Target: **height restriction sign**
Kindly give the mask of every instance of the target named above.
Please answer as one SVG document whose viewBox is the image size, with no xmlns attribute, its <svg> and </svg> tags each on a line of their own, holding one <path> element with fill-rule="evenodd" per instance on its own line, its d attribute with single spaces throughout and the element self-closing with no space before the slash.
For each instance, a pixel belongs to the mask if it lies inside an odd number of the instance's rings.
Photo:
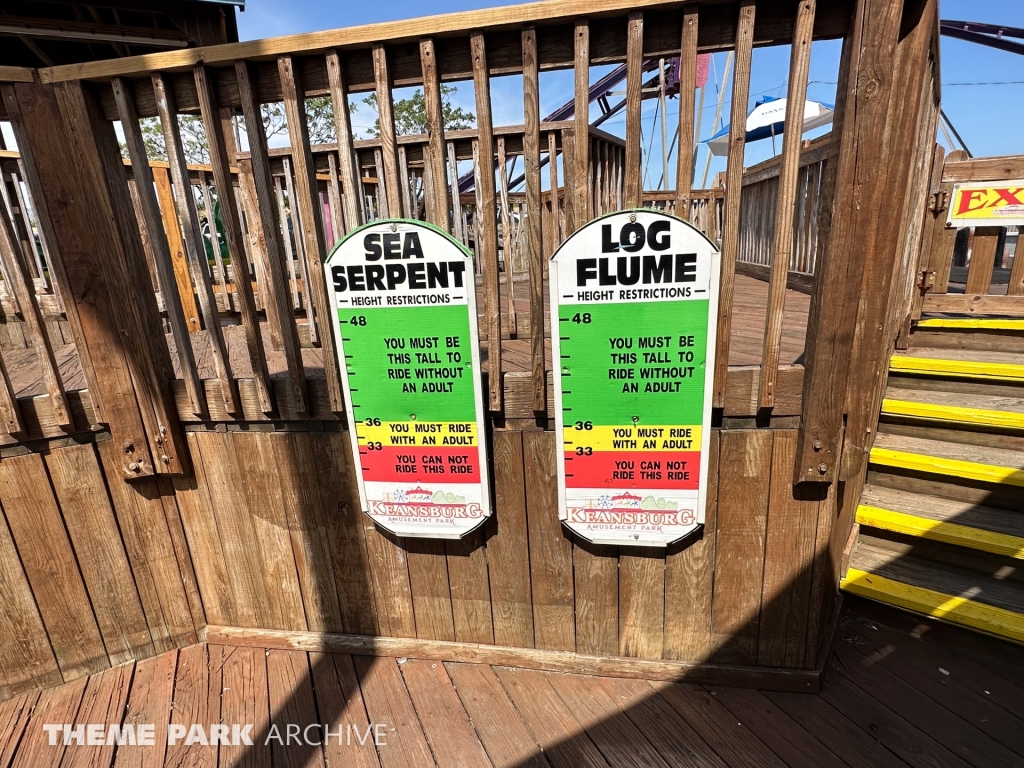
<svg viewBox="0 0 1024 768">
<path fill-rule="evenodd" d="M 550 278 L 556 422 L 560 459 L 558 466 L 560 514 L 564 524 L 580 536 L 597 543 L 649 546 L 668 545 L 694 531 L 704 521 L 716 332 L 720 258 L 717 247 L 692 225 L 652 209 L 620 212 L 593 221 L 566 240 L 553 256 Z"/>
<path fill-rule="evenodd" d="M 334 327 L 362 508 L 378 524 L 399 536 L 458 538 L 478 527 L 490 513 L 473 266 L 470 254 L 452 237 L 420 221 L 379 221 L 354 230 L 336 247 L 325 264 L 330 306 L 336 311 Z"/>
</svg>

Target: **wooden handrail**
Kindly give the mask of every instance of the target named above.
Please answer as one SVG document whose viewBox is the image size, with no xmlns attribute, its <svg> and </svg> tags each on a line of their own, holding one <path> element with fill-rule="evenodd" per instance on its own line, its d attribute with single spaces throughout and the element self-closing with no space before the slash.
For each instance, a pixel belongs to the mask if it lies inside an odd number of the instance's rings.
<svg viewBox="0 0 1024 768">
<path fill-rule="evenodd" d="M 947 161 L 943 167 L 942 179 L 943 183 L 998 181 L 1019 179 L 1024 178 L 1024 155 L 1013 155 L 970 159 L 958 161 Z"/>
</svg>

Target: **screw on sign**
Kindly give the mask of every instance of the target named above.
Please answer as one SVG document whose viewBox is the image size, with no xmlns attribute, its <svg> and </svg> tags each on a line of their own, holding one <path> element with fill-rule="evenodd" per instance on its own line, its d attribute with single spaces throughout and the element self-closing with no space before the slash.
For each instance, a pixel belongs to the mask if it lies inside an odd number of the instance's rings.
<svg viewBox="0 0 1024 768">
<path fill-rule="evenodd" d="M 487 460 L 483 438 L 484 411 L 481 384 L 474 279 L 470 254 L 454 238 L 419 221 L 392 220 L 375 222 L 353 231 L 332 251 L 325 264 L 330 304 L 337 312 L 334 327 L 362 508 L 380 526 L 398 535 L 459 539 L 480 525 L 491 512 Z"/>
<path fill-rule="evenodd" d="M 560 515 L 565 525 L 589 541 L 611 544 L 666 545 L 689 535 L 703 523 L 707 480 L 720 258 L 717 247 L 689 223 L 656 211 L 638 210 L 612 214 L 591 222 L 566 240 L 553 256 L 550 281 L 552 339 L 559 462 Z"/>
</svg>

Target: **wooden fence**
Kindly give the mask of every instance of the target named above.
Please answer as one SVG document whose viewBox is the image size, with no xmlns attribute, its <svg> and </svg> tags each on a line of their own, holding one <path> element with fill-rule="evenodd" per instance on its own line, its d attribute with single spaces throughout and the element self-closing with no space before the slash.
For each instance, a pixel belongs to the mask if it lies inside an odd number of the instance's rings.
<svg viewBox="0 0 1024 768">
<path fill-rule="evenodd" d="M 0 403 L 0 620 L 20 629 L 0 637 L 1 692 L 52 683 L 198 638 L 206 625 L 344 633 L 352 647 L 374 648 L 368 634 L 408 639 L 408 655 L 467 659 L 482 644 L 502 647 L 506 663 L 809 689 L 816 686 L 841 563 L 881 391 L 848 383 L 880 381 L 905 308 L 894 308 L 919 240 L 924 207 L 912 193 L 931 159 L 937 110 L 936 3 L 895 0 L 689 2 L 560 1 L 40 70 L 0 69 L 1 119 L 11 121 L 43 251 L 18 236 L 5 206 L 2 246 L 16 313 L 34 354 L 21 364 L 5 348 Z M 721 244 L 723 254 L 709 503 L 702 535 L 668 551 L 593 546 L 566 533 L 558 519 L 544 258 L 571 232 L 602 212 L 643 204 L 690 217 Z M 459 543 L 396 538 L 376 529 L 358 510 L 321 262 L 340 233 L 384 214 L 421 217 L 473 244 L 477 260 L 496 513 L 484 528 Z M 763 206 L 743 186 L 744 132 L 732 135 L 724 189 L 645 193 L 641 187 L 641 85 L 644 59 L 682 56 L 678 179 L 691 179 L 696 54 L 734 49 L 736 62 L 730 123 L 745 124 L 753 47 L 792 43 L 789 98 L 803 101 L 812 39 L 844 38 L 834 138 L 812 184 L 796 124 L 787 125 L 770 227 L 773 257 L 755 281 L 738 269 L 746 222 Z M 620 145 L 589 129 L 586 109 L 591 67 L 624 61 L 628 66 L 625 140 Z M 335 145 L 311 146 L 303 103 L 313 96 L 346 106 L 350 94 L 373 92 L 379 105 L 380 138 L 355 140 L 346 107 L 334 110 Z M 540 122 L 540 72 L 573 71 L 577 118 L 560 124 Z M 445 132 L 441 116 L 441 82 L 473 81 L 477 128 Z M 392 88 L 423 86 L 428 125 L 424 136 L 395 135 Z M 495 127 L 490 103 L 494 77 L 521 74 L 525 124 Z M 209 149 L 209 167 L 189 168 L 181 142 L 179 115 L 199 116 Z M 264 138 L 260 106 L 283 103 L 292 146 L 272 149 Z M 158 116 L 168 152 L 166 168 L 149 163 L 139 119 Z M 46 303 L 61 302 L 73 344 L 55 345 L 45 328 Z M 521 201 L 501 178 L 502 160 L 520 152 L 526 177 Z M 793 264 L 810 265 L 810 300 L 788 289 Z M 467 164 L 475 172 L 472 198 L 464 201 L 456 185 Z M 54 298 L 31 283 L 37 252 Z M 131 164 L 123 160 L 114 123 L 119 122 Z M 235 127 L 248 138 L 246 153 L 236 147 Z"/>
</svg>

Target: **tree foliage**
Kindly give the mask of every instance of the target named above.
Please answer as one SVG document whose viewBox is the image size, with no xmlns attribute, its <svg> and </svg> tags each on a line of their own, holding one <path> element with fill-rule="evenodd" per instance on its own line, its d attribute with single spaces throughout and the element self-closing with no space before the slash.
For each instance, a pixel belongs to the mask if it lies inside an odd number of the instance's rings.
<svg viewBox="0 0 1024 768">
<path fill-rule="evenodd" d="M 398 100 L 394 104 L 393 113 L 396 135 L 416 135 L 426 133 L 426 107 L 423 89 L 417 89 L 411 97 Z M 474 114 L 460 107 L 454 106 L 450 101 L 457 91 L 457 87 L 443 84 L 441 88 L 443 121 L 445 130 L 459 130 L 473 127 L 475 123 Z M 363 99 L 363 102 L 375 112 L 379 111 L 375 93 Z M 371 128 L 366 130 L 371 137 L 380 137 L 380 124 L 378 116 Z"/>
</svg>

